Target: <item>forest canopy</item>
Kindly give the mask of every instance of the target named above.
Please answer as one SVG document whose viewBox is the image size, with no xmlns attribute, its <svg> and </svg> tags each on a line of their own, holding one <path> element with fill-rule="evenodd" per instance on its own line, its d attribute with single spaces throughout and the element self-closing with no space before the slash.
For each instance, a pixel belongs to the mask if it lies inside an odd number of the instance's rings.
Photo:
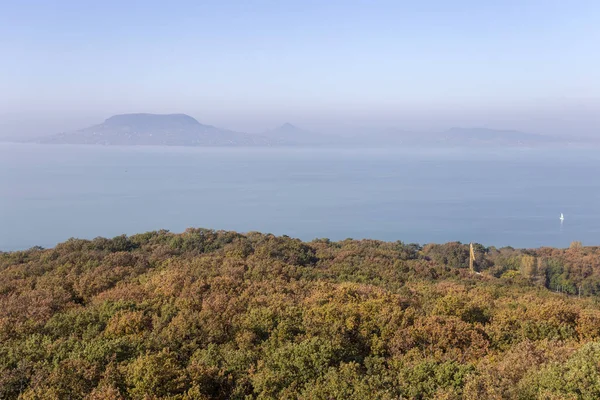
<svg viewBox="0 0 600 400">
<path fill-rule="evenodd" d="M 575 243 L 568 249 L 545 248 L 522 250 L 475 245 L 474 272 L 469 269 L 469 244 L 454 243 L 421 245 L 369 240 L 330 241 L 324 238 L 309 242 L 266 234 L 189 229 L 180 235 L 164 231 L 89 240 L 71 239 L 51 249 L 33 248 L 26 251 L 0 253 L 0 399 L 527 399 L 600 399 L 600 310 L 597 296 L 600 291 L 600 249 Z"/>
</svg>

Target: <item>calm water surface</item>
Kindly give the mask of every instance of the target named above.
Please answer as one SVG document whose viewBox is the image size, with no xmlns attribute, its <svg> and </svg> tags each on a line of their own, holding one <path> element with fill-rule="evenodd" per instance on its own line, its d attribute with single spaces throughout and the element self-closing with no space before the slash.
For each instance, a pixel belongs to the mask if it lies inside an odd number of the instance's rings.
<svg viewBox="0 0 600 400">
<path fill-rule="evenodd" d="M 513 149 L 509 150 L 371 149 L 260 149 L 58 146 L 0 144 L 0 250 L 24 249 L 36 245 L 50 247 L 71 237 L 89 238 L 164 229 L 179 232 L 190 226 L 241 231 L 257 231 L 285 234 L 307 240 L 323 236 L 336 240 L 352 237 L 419 242 L 475 241 L 486 245 L 523 247 L 552 246 L 567 247 L 571 241 L 579 240 L 588 245 L 600 245 L 600 157 L 595 150 L 568 149 L 552 150 Z M 564 224 L 559 221 L 561 211 L 565 216 Z"/>
</svg>

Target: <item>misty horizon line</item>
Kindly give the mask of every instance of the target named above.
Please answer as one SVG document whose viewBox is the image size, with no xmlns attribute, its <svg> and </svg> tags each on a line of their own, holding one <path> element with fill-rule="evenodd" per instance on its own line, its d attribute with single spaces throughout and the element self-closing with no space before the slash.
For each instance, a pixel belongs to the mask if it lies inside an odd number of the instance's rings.
<svg viewBox="0 0 600 400">
<path fill-rule="evenodd" d="M 237 123 L 227 124 L 227 118 L 222 117 L 219 122 L 213 123 L 194 117 L 193 113 L 177 112 L 118 112 L 106 117 L 87 117 L 82 119 L 76 124 L 72 118 L 64 117 L 41 123 L 34 116 L 23 120 L 4 121 L 0 117 L 0 140 L 25 140 L 87 129 L 104 123 L 112 117 L 127 115 L 187 116 L 203 126 L 212 127 L 233 132 L 260 135 L 268 134 L 286 127 L 313 134 L 351 138 L 372 135 L 432 135 L 441 134 L 459 129 L 466 130 L 483 130 L 501 132 L 523 133 L 536 136 L 586 138 L 590 139 L 598 138 L 598 131 L 585 132 L 575 129 L 565 131 L 549 132 L 545 129 L 535 129 L 517 127 L 513 125 L 497 124 L 481 122 L 473 123 L 457 123 L 453 121 L 444 126 L 421 128 L 413 128 L 414 122 L 382 124 L 377 122 L 350 122 L 343 118 L 337 123 L 320 123 L 321 127 L 314 129 L 315 122 L 297 122 L 293 119 L 282 118 L 279 124 L 262 124 L 261 128 L 240 127 L 240 122 L 233 128 L 228 127 Z M 34 125 L 52 125 L 48 128 L 39 128 Z M 438 117 L 432 117 L 427 120 L 440 121 Z M 329 126 L 324 129 L 322 125 Z M 236 120 L 232 115 L 231 119 Z"/>
<path fill-rule="evenodd" d="M 111 115 L 100 122 L 90 124 L 74 129 L 65 129 L 36 135 L 39 137 L 61 133 L 71 132 L 89 128 L 98 125 L 102 124 L 114 117 L 125 116 L 142 116 L 189 117 L 201 125 L 223 129 L 235 132 L 259 135 L 272 132 L 284 128 L 292 128 L 297 130 L 326 135 L 339 135 L 336 133 L 332 133 L 325 130 L 317 130 L 304 128 L 302 124 L 299 124 L 290 120 L 285 120 L 281 123 L 262 130 L 242 129 L 230 128 L 222 124 L 216 123 L 211 123 L 197 118 L 187 113 L 179 112 L 156 113 L 150 112 L 124 112 Z M 385 127 L 370 127 L 365 124 L 358 124 L 353 127 L 361 133 L 355 133 L 350 136 L 356 136 L 367 135 L 374 132 L 380 133 L 431 134 L 436 134 L 443 133 L 457 129 L 480 130 L 486 130 L 504 132 L 516 132 L 547 136 L 562 136 L 541 133 L 531 130 L 524 130 L 516 128 L 512 128 L 492 127 L 479 124 L 466 125 L 449 125 L 445 128 L 437 129 L 410 129 L 402 127 L 398 125 L 389 125 Z"/>
</svg>

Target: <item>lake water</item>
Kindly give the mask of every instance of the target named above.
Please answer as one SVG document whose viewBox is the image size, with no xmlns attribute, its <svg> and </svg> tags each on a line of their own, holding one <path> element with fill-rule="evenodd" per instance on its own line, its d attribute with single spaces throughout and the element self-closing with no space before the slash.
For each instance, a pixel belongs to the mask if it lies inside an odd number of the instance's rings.
<svg viewBox="0 0 600 400">
<path fill-rule="evenodd" d="M 71 237 L 90 238 L 165 229 L 178 232 L 192 226 L 226 230 L 271 232 L 309 240 L 322 236 L 335 240 L 347 238 L 369 238 L 423 243 L 456 241 L 481 243 L 486 245 L 522 247 L 554 246 L 565 247 L 577 239 L 587 245 L 600 245 L 600 157 L 595 150 L 556 149 L 552 150 L 512 149 L 493 150 L 423 149 L 284 149 L 60 146 L 46 145 L 0 144 L 0 250 L 24 249 L 36 245 L 50 247 Z M 559 221 L 561 211 L 565 216 L 564 224 Z"/>
</svg>

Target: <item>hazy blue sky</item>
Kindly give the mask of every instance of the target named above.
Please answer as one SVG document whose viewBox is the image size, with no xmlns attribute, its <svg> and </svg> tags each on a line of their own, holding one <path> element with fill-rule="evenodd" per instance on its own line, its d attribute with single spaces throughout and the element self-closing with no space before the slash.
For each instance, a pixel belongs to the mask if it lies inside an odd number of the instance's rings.
<svg viewBox="0 0 600 400">
<path fill-rule="evenodd" d="M 555 0 L 287 1 L 176 1 L 0 0 L 0 134 L 43 132 L 87 125 L 119 112 L 185 112 L 204 122 L 231 128 L 256 131 L 288 121 L 321 130 L 369 126 L 432 130 L 457 125 L 524 129 L 536 132 L 595 133 L 600 125 L 600 0 Z"/>
</svg>

